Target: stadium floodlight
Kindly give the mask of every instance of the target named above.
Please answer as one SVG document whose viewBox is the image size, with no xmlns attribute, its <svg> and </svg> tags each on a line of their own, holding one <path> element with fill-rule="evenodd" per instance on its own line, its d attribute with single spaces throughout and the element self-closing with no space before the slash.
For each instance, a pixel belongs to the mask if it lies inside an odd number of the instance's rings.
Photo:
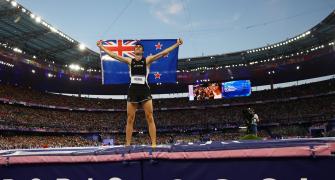
<svg viewBox="0 0 335 180">
<path fill-rule="evenodd" d="M 46 26 L 47 27 L 48 27 L 47 23 L 44 21 L 42 21 L 42 25 Z"/>
<path fill-rule="evenodd" d="M 73 64 L 69 65 L 69 67 L 70 69 L 75 71 L 79 71 L 81 67 L 79 65 L 75 64 Z"/>
<path fill-rule="evenodd" d="M 11 5 L 14 7 L 17 7 L 17 2 L 15 1 L 11 1 Z"/>
<path fill-rule="evenodd" d="M 34 75 L 36 71 L 33 69 L 31 71 Z"/>
<path fill-rule="evenodd" d="M 35 20 L 38 24 L 39 23 L 41 22 L 41 17 L 36 17 Z"/>
<path fill-rule="evenodd" d="M 33 20 L 36 16 L 35 15 L 31 13 L 30 16 Z"/>
<path fill-rule="evenodd" d="M 296 69 L 299 70 L 300 68 L 300 66 L 297 66 Z"/>
<path fill-rule="evenodd" d="M 81 43 L 80 45 L 79 43 L 79 49 L 82 50 L 82 51 L 86 49 L 86 48 L 85 44 Z"/>
<path fill-rule="evenodd" d="M 51 26 L 50 25 L 50 30 L 53 32 L 57 32 L 57 29 Z"/>
<path fill-rule="evenodd" d="M 26 11 L 26 9 L 22 8 L 22 12 L 25 13 Z"/>
<path fill-rule="evenodd" d="M 18 53 L 22 53 L 22 50 L 16 47 L 13 49 L 13 51 Z"/>
</svg>

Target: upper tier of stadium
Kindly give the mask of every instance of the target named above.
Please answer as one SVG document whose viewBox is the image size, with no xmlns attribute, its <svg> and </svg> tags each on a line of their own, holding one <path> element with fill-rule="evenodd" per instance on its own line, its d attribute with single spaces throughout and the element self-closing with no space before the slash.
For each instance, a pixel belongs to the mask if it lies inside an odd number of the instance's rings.
<svg viewBox="0 0 335 180">
<path fill-rule="evenodd" d="M 45 21 L 40 17 L 35 14 L 15 1 L 6 0 L 0 0 L 0 15 L 1 19 L 0 24 L 0 41 L 2 45 L 12 48 L 15 52 L 22 53 L 37 57 L 44 60 L 54 61 L 55 63 L 64 64 L 65 62 L 74 61 L 84 65 L 89 64 L 96 64 L 99 59 L 99 55 L 95 52 L 87 48 L 82 44 L 75 40 Z"/>
<path fill-rule="evenodd" d="M 0 40 L 1 46 L 12 49 L 15 53 L 22 53 L 39 60 L 47 61 L 64 66 L 73 63 L 79 64 L 87 70 L 95 69 L 100 70 L 100 58 L 98 53 L 86 47 L 78 41 L 67 35 L 63 32 L 59 30 L 15 1 L 9 0 L 1 0 L 0 3 Z M 317 47 L 334 43 L 335 31 L 335 10 L 317 25 L 308 30 L 291 38 L 267 46 L 235 52 L 215 55 L 180 59 L 178 62 L 178 70 L 194 69 L 201 67 L 216 67 L 225 66 L 231 64 L 245 64 L 260 59 L 266 59 L 270 57 L 297 52 L 312 47 Z"/>
</svg>

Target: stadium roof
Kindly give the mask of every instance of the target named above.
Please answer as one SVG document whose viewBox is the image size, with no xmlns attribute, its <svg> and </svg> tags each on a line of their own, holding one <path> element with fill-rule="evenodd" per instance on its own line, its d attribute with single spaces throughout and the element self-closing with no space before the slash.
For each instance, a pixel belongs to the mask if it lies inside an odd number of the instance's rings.
<svg viewBox="0 0 335 180">
<path fill-rule="evenodd" d="M 263 47 L 230 53 L 208 56 L 180 59 L 178 62 L 178 69 L 190 69 L 200 67 L 206 67 L 220 66 L 229 64 L 246 63 L 255 60 L 266 59 L 275 56 L 279 56 L 289 54 L 295 52 L 301 51 L 307 48 L 320 46 L 321 45 L 327 45 L 328 42 L 334 41 L 335 37 L 335 10 L 330 14 L 325 19 L 309 30 L 303 33 L 296 36 L 277 43 L 268 45 Z"/>
<path fill-rule="evenodd" d="M 15 47 L 30 55 L 35 55 L 39 59 L 53 61 L 57 64 L 67 64 L 76 63 L 85 68 L 95 68 L 100 69 L 100 58 L 98 53 L 85 47 L 75 40 L 46 22 L 40 17 L 38 17 L 15 1 L 7 0 L 0 0 L 0 43 L 5 43 L 12 47 Z M 278 55 L 291 53 L 334 40 L 335 34 L 335 10 L 319 24 L 307 31 L 294 37 L 281 42 L 258 48 L 237 52 L 208 56 L 180 59 L 178 63 L 178 69 L 189 69 L 199 67 L 212 67 L 225 65 L 235 63 L 244 63 L 264 58 L 264 59 Z"/>
<path fill-rule="evenodd" d="M 55 61 L 55 63 L 62 64 L 78 63 L 83 66 L 100 66 L 100 59 L 99 54 L 85 47 L 85 46 L 54 27 L 19 4 L 17 2 L 8 0 L 0 0 L 0 42 L 4 44 L 8 44 L 8 46 L 15 47 L 21 51 L 30 55 L 35 56 L 39 59 L 46 59 L 50 61 Z"/>
</svg>

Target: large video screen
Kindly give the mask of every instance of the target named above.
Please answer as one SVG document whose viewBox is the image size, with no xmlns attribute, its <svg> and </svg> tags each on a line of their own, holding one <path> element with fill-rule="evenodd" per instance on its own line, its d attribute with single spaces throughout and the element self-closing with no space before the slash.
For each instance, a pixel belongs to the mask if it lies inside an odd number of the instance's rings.
<svg viewBox="0 0 335 180">
<path fill-rule="evenodd" d="M 250 80 L 241 80 L 237 81 L 233 81 L 227 82 L 222 83 L 222 96 L 225 98 L 242 97 L 246 96 L 250 96 L 251 92 L 251 84 Z"/>
<path fill-rule="evenodd" d="M 239 80 L 237 81 L 232 81 L 220 83 L 207 83 L 203 84 L 189 85 L 189 99 L 190 101 L 197 100 L 195 101 L 204 100 L 218 99 L 225 98 L 230 98 L 246 96 L 250 96 L 251 92 L 251 82 L 248 80 Z"/>
<path fill-rule="evenodd" d="M 207 83 L 205 84 L 189 85 L 189 99 L 192 100 L 204 100 L 217 99 L 221 99 L 222 97 L 221 84 L 219 83 Z"/>
</svg>

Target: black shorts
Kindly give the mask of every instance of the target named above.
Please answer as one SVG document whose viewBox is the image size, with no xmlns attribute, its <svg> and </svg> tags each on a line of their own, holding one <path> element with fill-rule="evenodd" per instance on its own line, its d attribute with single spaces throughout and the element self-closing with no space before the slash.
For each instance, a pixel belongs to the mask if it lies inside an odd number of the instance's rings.
<svg viewBox="0 0 335 180">
<path fill-rule="evenodd" d="M 146 84 L 141 85 L 137 84 L 130 84 L 128 91 L 127 102 L 135 103 L 139 103 L 152 99 L 151 92 L 149 86 Z"/>
</svg>

